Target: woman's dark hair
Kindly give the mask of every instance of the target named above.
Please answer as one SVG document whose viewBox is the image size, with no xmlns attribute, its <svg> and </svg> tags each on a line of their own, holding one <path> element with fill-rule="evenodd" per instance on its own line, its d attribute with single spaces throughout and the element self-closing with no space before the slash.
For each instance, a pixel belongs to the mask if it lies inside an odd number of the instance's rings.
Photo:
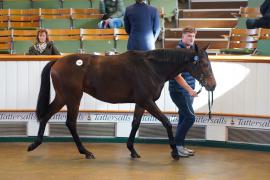
<svg viewBox="0 0 270 180">
<path fill-rule="evenodd" d="M 44 33 L 46 34 L 46 42 L 50 42 L 49 41 L 48 31 L 45 29 L 39 29 L 37 32 L 36 38 L 36 42 L 39 43 L 40 42 L 39 39 L 39 34 Z"/>
</svg>

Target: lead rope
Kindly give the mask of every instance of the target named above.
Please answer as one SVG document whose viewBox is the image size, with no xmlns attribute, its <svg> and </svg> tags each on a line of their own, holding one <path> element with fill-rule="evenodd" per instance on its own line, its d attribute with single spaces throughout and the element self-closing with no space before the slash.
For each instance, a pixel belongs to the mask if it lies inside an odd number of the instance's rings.
<svg viewBox="0 0 270 180">
<path fill-rule="evenodd" d="M 213 96 L 213 91 L 209 92 L 211 91 L 208 91 L 208 106 L 209 112 L 208 115 L 210 120 L 212 117 L 212 109 L 214 97 Z M 203 86 L 201 86 L 201 87 L 197 92 L 197 94 L 200 94 L 202 90 Z"/>
<path fill-rule="evenodd" d="M 208 107 L 209 111 L 208 116 L 209 114 L 209 119 L 213 118 L 212 117 L 212 113 L 213 99 L 214 99 L 213 96 L 213 92 L 212 90 L 210 94 L 210 91 L 208 91 Z"/>
<path fill-rule="evenodd" d="M 201 86 L 201 88 L 197 91 L 197 95 L 201 93 L 203 86 Z"/>
</svg>

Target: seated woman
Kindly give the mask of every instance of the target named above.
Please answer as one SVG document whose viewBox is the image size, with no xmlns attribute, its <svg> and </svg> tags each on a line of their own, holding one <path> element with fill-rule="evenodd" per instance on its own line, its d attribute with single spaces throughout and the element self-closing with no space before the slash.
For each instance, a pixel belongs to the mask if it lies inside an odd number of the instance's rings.
<svg viewBox="0 0 270 180">
<path fill-rule="evenodd" d="M 104 15 L 102 18 L 102 22 L 101 20 L 98 24 L 98 26 L 100 29 L 113 28 L 118 28 L 123 27 L 123 17 L 125 12 L 125 8 L 124 1 L 122 0 L 100 0 L 99 8 L 101 14 L 105 14 Z"/>
<path fill-rule="evenodd" d="M 54 45 L 52 41 L 49 41 L 49 38 L 48 33 L 46 29 L 42 29 L 38 30 L 36 38 L 36 43 L 32 46 L 29 49 L 28 55 L 60 55 L 60 53 L 56 47 Z"/>
</svg>

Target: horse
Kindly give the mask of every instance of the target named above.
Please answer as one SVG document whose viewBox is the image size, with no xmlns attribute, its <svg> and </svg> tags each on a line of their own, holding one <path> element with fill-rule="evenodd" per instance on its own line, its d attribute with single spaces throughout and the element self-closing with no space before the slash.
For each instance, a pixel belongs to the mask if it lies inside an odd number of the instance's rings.
<svg viewBox="0 0 270 180">
<path fill-rule="evenodd" d="M 90 54 L 73 54 L 65 56 L 57 60 L 47 63 L 41 73 L 41 82 L 36 109 L 36 115 L 39 122 L 39 128 L 37 136 L 33 143 L 28 146 L 28 151 L 34 150 L 42 143 L 44 131 L 47 123 L 52 116 L 61 110 L 65 104 L 67 108 L 67 114 L 66 125 L 70 132 L 80 154 L 82 154 L 88 159 L 95 159 L 94 154 L 86 149 L 79 138 L 76 127 L 77 118 L 81 99 L 84 92 L 99 100 L 110 103 L 135 103 L 134 117 L 132 123 L 132 128 L 127 143 L 127 147 L 129 150 L 132 158 L 141 158 L 134 147 L 134 143 L 135 135 L 139 127 L 143 115 L 146 110 L 163 124 L 166 129 L 171 149 L 171 157 L 177 161 L 179 158 L 172 130 L 172 125 L 167 117 L 161 111 L 156 104 L 155 101 L 159 99 L 161 92 L 166 81 L 174 78 L 183 71 L 187 71 L 199 81 L 204 86 L 207 91 L 214 91 L 216 86 L 216 82 L 206 50 L 208 47 L 194 49 L 159 49 L 145 52 L 141 51 L 128 51 L 119 55 L 105 56 L 101 56 Z M 50 103 L 50 77 L 51 77 L 55 92 L 55 99 Z"/>
</svg>

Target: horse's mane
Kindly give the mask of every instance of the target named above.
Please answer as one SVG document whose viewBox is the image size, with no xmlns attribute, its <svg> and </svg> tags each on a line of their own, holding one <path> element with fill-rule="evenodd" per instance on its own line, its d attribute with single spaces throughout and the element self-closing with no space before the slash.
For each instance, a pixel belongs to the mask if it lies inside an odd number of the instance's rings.
<svg viewBox="0 0 270 180">
<path fill-rule="evenodd" d="M 146 55 L 148 58 L 146 59 L 158 62 L 171 63 L 176 63 L 180 64 L 185 62 L 186 58 L 186 56 L 191 56 L 191 55 L 193 51 L 188 49 L 177 48 L 173 49 L 158 49 L 150 51 L 147 52 Z"/>
</svg>

